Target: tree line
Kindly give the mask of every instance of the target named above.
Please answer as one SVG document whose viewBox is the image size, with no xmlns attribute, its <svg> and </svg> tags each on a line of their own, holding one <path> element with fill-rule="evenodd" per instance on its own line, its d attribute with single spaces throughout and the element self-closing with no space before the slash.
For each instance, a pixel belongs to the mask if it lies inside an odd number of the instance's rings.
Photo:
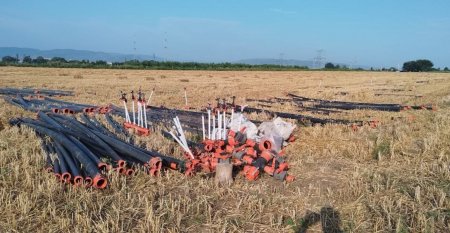
<svg viewBox="0 0 450 233">
<path fill-rule="evenodd" d="M 111 63 L 101 60 L 92 61 L 86 60 L 67 60 L 61 57 L 55 57 L 48 59 L 41 56 L 34 58 L 26 55 L 21 61 L 18 57 L 8 56 L 4 56 L 0 62 L 0 66 L 4 66 L 8 65 L 12 66 L 35 67 L 77 68 L 102 68 L 125 69 L 145 69 L 168 70 L 308 70 L 308 66 L 292 66 L 267 64 L 261 65 L 255 65 L 235 63 L 210 63 L 188 62 L 166 61 L 144 60 L 145 61 L 132 60 L 121 62 L 115 62 Z M 442 70 L 433 68 L 434 64 L 430 60 L 424 59 L 419 60 L 404 62 L 402 69 L 405 72 L 419 72 L 440 71 Z M 328 61 L 322 70 L 339 70 L 346 71 L 355 70 L 353 71 L 364 70 L 361 68 L 356 68 L 352 69 L 344 65 L 334 64 Z M 377 70 L 371 68 L 370 71 L 389 71 L 393 72 L 398 71 L 395 67 L 385 68 Z M 443 71 L 447 72 L 450 70 L 446 66 Z"/>
<path fill-rule="evenodd" d="M 145 61 L 131 60 L 123 62 L 115 62 L 111 63 L 101 60 L 94 61 L 84 60 L 67 60 L 61 57 L 54 57 L 49 59 L 39 56 L 34 59 L 26 55 L 21 62 L 17 57 L 5 56 L 0 63 L 0 65 L 6 65 L 30 67 L 47 67 L 70 68 L 104 68 L 127 69 L 147 69 L 170 70 L 306 70 L 309 68 L 305 66 L 284 66 L 267 64 L 263 65 L 254 65 L 234 63 L 210 63 L 188 62 L 166 61 L 144 60 Z"/>
</svg>

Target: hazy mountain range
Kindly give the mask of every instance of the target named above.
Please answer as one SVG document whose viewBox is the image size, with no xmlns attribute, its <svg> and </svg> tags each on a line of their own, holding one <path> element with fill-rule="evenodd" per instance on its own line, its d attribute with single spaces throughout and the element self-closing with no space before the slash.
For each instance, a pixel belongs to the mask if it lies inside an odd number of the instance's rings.
<svg viewBox="0 0 450 233">
<path fill-rule="evenodd" d="M 145 55 L 138 55 L 128 54 L 114 53 L 91 51 L 85 50 L 63 49 L 42 50 L 30 48 L 6 47 L 0 47 L 0 57 L 7 56 L 14 56 L 18 55 L 20 59 L 26 56 L 30 56 L 33 58 L 40 56 L 45 57 L 43 58 L 62 57 L 68 60 L 88 60 L 92 61 L 101 60 L 112 62 L 123 62 L 123 61 L 136 59 L 141 60 L 161 60 L 161 58 L 155 56 Z"/>
<path fill-rule="evenodd" d="M 0 57 L 7 56 L 14 56 L 18 55 L 20 59 L 26 56 L 30 56 L 34 58 L 41 56 L 45 58 L 62 57 L 68 60 L 89 60 L 91 61 L 102 60 L 110 62 L 122 62 L 135 59 L 140 60 L 155 60 L 159 61 L 164 60 L 160 57 L 148 55 L 140 55 L 103 52 L 86 50 L 64 49 L 43 50 L 30 48 L 8 47 L 0 47 Z M 254 65 L 270 64 L 274 65 L 295 66 L 306 66 L 311 68 L 314 67 L 314 62 L 310 60 L 283 59 L 263 58 L 252 58 L 250 59 L 244 59 L 235 61 L 231 61 L 231 63 L 240 63 Z M 342 66 L 347 64 L 339 63 L 334 63 Z M 366 68 L 363 66 L 357 66 L 360 67 Z"/>
</svg>

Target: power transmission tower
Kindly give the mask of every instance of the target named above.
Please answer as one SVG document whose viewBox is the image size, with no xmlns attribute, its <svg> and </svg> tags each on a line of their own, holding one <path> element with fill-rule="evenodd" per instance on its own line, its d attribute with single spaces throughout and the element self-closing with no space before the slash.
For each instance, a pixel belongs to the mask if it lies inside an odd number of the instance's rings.
<svg viewBox="0 0 450 233">
<path fill-rule="evenodd" d="M 164 36 L 163 47 L 165 56 L 164 61 L 167 61 L 168 55 L 168 43 L 167 36 L 167 32 L 164 32 Z"/>
<path fill-rule="evenodd" d="M 133 41 L 133 60 L 137 61 L 136 60 L 136 41 Z"/>
<path fill-rule="evenodd" d="M 280 53 L 279 56 L 279 62 L 280 66 L 283 66 L 284 64 L 284 59 L 283 61 L 284 55 L 284 53 Z"/>
<path fill-rule="evenodd" d="M 323 68 L 324 64 L 326 60 L 326 58 L 322 55 L 324 54 L 324 50 L 322 49 L 320 49 L 316 51 L 317 53 L 315 58 L 314 56 L 313 63 L 313 67 L 317 69 Z"/>
</svg>

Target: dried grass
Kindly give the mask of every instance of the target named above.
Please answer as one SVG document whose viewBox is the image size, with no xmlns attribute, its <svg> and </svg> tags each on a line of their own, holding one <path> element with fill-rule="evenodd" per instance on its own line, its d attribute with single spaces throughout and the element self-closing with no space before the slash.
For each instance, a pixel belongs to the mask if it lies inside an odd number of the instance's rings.
<svg viewBox="0 0 450 233">
<path fill-rule="evenodd" d="M 344 126 L 307 127 L 298 129 L 298 140 L 285 149 L 291 166 L 290 173 L 298 177 L 294 183 L 284 184 L 265 176 L 255 182 L 249 182 L 238 176 L 232 187 L 215 187 L 213 180 L 202 174 L 189 178 L 172 171 L 155 178 L 139 172 L 134 178 L 108 174 L 111 186 L 103 191 L 64 186 L 55 181 L 53 176 L 42 171 L 43 163 L 38 138 L 28 128 L 8 127 L 8 120 L 14 117 L 34 115 L 0 101 L 0 122 L 5 128 L 0 131 L 0 232 L 219 232 L 278 232 L 334 230 L 339 229 L 350 232 L 447 232 L 450 226 L 450 167 L 450 74 L 425 74 L 391 73 L 347 72 L 250 72 L 172 71 L 145 71 L 144 75 L 182 77 L 190 80 L 188 95 L 190 105 L 198 108 L 219 97 L 236 95 L 238 104 L 245 98 L 266 98 L 292 92 L 318 98 L 334 98 L 338 100 L 414 104 L 417 100 L 408 97 L 374 96 L 373 89 L 383 87 L 391 88 L 400 84 L 410 85 L 425 96 L 419 103 L 433 102 L 439 104 L 440 110 L 436 112 L 423 111 L 392 113 L 368 111 L 354 111 L 350 114 L 333 114 L 329 117 L 353 119 L 378 119 L 383 123 L 377 130 L 366 126 L 355 132 Z M 89 75 L 92 79 L 80 82 L 69 77 L 61 77 L 58 73 L 70 71 L 53 69 L 0 67 L 1 85 L 13 87 L 31 86 L 36 87 L 75 89 L 79 95 L 63 99 L 102 105 L 109 103 L 120 104 L 115 96 L 121 91 L 138 87 L 132 81 L 111 78 L 116 70 L 76 70 L 81 75 Z M 158 83 L 158 93 L 152 101 L 155 105 L 164 104 L 170 107 L 182 107 L 184 84 L 177 79 L 166 79 Z M 179 147 L 163 138 L 158 132 L 138 141 L 165 154 L 181 155 Z M 350 95 L 336 97 L 334 89 L 324 88 L 319 94 L 316 80 L 321 78 L 323 82 L 322 86 L 338 86 Z M 129 77 L 143 76 L 142 71 L 127 70 L 120 73 Z M 292 106 L 277 106 L 277 110 L 296 112 Z M 142 89 L 148 92 L 153 88 L 152 83 L 142 83 Z M 95 99 L 84 92 L 94 89 L 98 92 Z M 429 82 L 415 85 L 416 80 L 429 80 Z M 233 83 L 219 77 L 233 77 Z M 407 120 L 410 114 L 416 118 L 413 122 Z M 211 92 L 211 81 L 218 87 Z"/>
</svg>

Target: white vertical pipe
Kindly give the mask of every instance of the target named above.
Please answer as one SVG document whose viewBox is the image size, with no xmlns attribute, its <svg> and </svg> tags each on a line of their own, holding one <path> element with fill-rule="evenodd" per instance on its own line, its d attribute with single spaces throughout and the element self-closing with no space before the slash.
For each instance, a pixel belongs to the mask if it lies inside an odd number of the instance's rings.
<svg viewBox="0 0 450 233">
<path fill-rule="evenodd" d="M 213 115 L 212 124 L 213 122 L 212 129 L 212 135 L 211 135 L 213 140 L 215 140 L 216 139 L 215 134 L 216 130 L 215 125 L 215 115 Z"/>
<path fill-rule="evenodd" d="M 226 127 L 227 129 L 226 124 L 226 111 L 224 111 L 223 114 L 223 133 L 222 137 L 224 141 L 226 138 Z"/>
<path fill-rule="evenodd" d="M 145 128 L 148 128 L 147 115 L 146 110 L 146 106 L 147 105 L 143 104 L 143 108 L 144 118 L 144 122 Z"/>
<path fill-rule="evenodd" d="M 207 110 L 208 114 L 208 139 L 211 139 L 211 121 L 210 123 L 211 119 L 211 110 L 209 109 Z"/>
<path fill-rule="evenodd" d="M 130 119 L 128 111 L 126 104 L 126 103 L 127 102 L 123 101 L 125 112 L 125 121 L 129 123 L 130 123 L 131 120 Z"/>
<path fill-rule="evenodd" d="M 202 126 L 203 140 L 205 140 L 205 119 L 203 114 L 202 116 Z"/>
<path fill-rule="evenodd" d="M 137 122 L 138 126 L 141 126 L 141 105 L 139 101 L 137 102 L 138 112 L 138 121 Z"/>
<path fill-rule="evenodd" d="M 221 140 L 221 131 L 222 117 L 219 111 L 218 112 L 218 123 L 217 138 L 219 140 Z"/>
<path fill-rule="evenodd" d="M 135 117 L 135 102 L 134 104 L 135 100 L 132 99 L 132 104 L 133 118 L 133 124 L 136 124 Z"/>
</svg>

